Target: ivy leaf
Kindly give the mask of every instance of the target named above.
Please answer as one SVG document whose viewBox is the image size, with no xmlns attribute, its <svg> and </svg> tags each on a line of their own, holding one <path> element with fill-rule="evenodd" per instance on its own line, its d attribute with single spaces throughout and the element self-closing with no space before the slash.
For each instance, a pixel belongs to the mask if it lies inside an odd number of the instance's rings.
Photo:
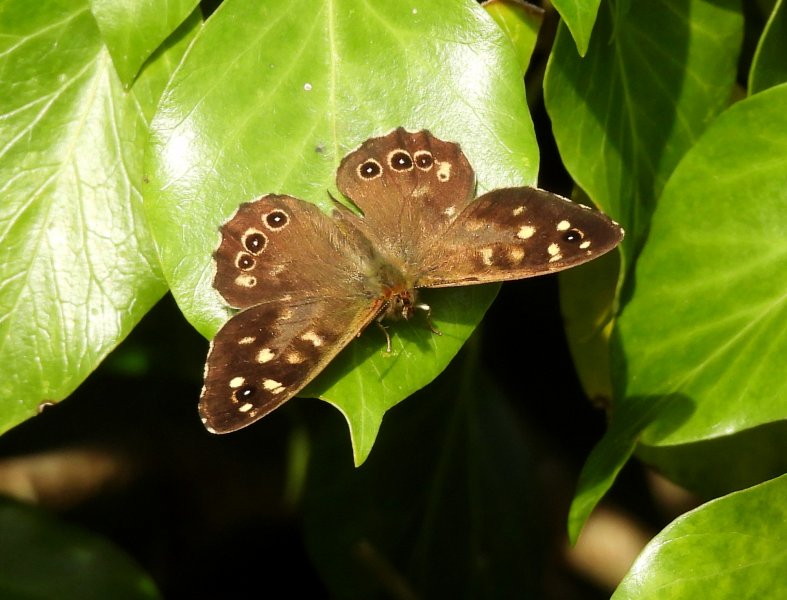
<svg viewBox="0 0 787 600">
<path fill-rule="evenodd" d="M 184 314 L 204 335 L 211 337 L 230 314 L 212 285 L 214 252 L 219 240 L 217 228 L 233 214 L 239 204 L 270 192 L 287 193 L 327 208 L 330 204 L 328 191 L 339 198 L 334 179 L 340 159 L 364 140 L 402 125 L 410 130 L 429 129 L 440 138 L 459 142 L 476 170 L 480 190 L 535 182 L 538 154 L 515 53 L 496 24 L 474 2 L 441 0 L 412 6 L 399 3 L 358 3 L 353 0 L 264 3 L 236 0 L 222 4 L 201 31 L 166 92 L 153 126 L 147 171 L 152 177 L 144 198 L 166 277 Z M 419 322 L 392 327 L 394 352 L 388 356 L 381 334 L 373 327 L 355 342 L 315 381 L 310 391 L 338 407 L 349 422 L 356 464 L 362 462 L 370 451 L 385 411 L 433 379 L 445 367 L 470 334 L 491 301 L 497 288 L 487 286 L 425 294 L 443 336 L 435 336 Z"/>
<path fill-rule="evenodd" d="M 552 4 L 560 15 L 563 22 L 570 32 L 574 40 L 578 54 L 582 57 L 586 55 L 599 8 L 600 0 L 553 0 Z"/>
<path fill-rule="evenodd" d="M 612 600 L 706 597 L 711 586 L 715 598 L 781 598 L 787 596 L 787 580 L 784 576 L 787 566 L 787 556 L 784 551 L 787 540 L 787 505 L 784 501 L 787 490 L 787 474 L 757 486 L 708 503 L 682 516 L 671 524 L 648 544 L 613 595 Z"/>
<path fill-rule="evenodd" d="M 635 397 L 658 398 L 677 394 L 689 400 L 690 408 L 670 403 L 643 435 L 644 444 L 668 446 L 715 438 L 787 418 L 787 380 L 774 374 L 781 372 L 787 348 L 787 303 L 783 275 L 787 270 L 787 242 L 783 234 L 787 225 L 787 117 L 783 109 L 787 100 L 787 83 L 742 100 L 724 113 L 683 160 L 667 184 L 654 217 L 649 241 L 642 254 L 636 269 L 637 289 L 619 319 L 620 360 L 625 362 L 618 385 L 625 393 L 624 403 Z"/>
<path fill-rule="evenodd" d="M 616 11 L 613 2 L 603 2 L 587 56 L 580 60 L 563 26 L 559 29 L 544 83 L 545 102 L 562 159 L 575 181 L 597 206 L 615 216 L 627 229 L 623 255 L 628 267 L 635 251 L 643 242 L 655 202 L 674 167 L 706 127 L 727 106 L 733 88 L 742 34 L 742 19 L 735 0 L 723 0 L 712 5 L 700 0 L 668 0 L 660 4 L 633 2 L 627 11 Z"/>
<path fill-rule="evenodd" d="M 131 329 L 166 290 L 145 220 L 139 189 L 142 180 L 143 148 L 139 142 L 147 133 L 147 120 L 169 74 L 165 67 L 174 55 L 182 54 L 187 40 L 185 36 L 142 76 L 145 93 L 126 92 L 117 77 L 86 2 L 55 0 L 45 3 L 10 2 L 0 5 L 0 72 L 6 92 L 0 96 L 0 179 L 4 196 L 0 208 L 0 346 L 0 432 L 32 416 L 43 401 L 58 401 L 70 394 Z"/>
<path fill-rule="evenodd" d="M 787 54 L 787 4 L 782 0 L 777 0 L 757 46 L 749 74 L 749 93 L 753 94 L 778 84 L 787 82 L 787 62 L 785 58 Z"/>
<path fill-rule="evenodd" d="M 628 273 L 650 229 L 650 218 L 662 189 L 678 162 L 729 101 L 735 78 L 744 22 L 734 0 L 711 4 L 697 0 L 669 0 L 658 5 L 634 1 L 623 9 L 618 3 L 602 2 L 586 58 L 580 60 L 565 28 L 560 27 L 545 77 L 545 101 L 562 159 L 578 186 L 594 203 L 625 225 L 626 237 L 622 245 L 620 272 Z M 617 266 L 611 258 L 603 262 L 560 275 L 563 312 L 573 318 L 567 324 L 567 333 L 576 365 L 588 392 L 610 402 L 612 380 L 596 371 L 619 360 L 611 354 L 609 338 L 620 302 L 621 279 L 612 271 Z M 614 474 L 629 457 L 630 444 L 625 440 L 605 442 L 604 447 L 620 454 L 604 457 L 600 464 L 615 466 L 603 480 L 611 484 Z M 598 501 L 607 488 L 597 484 L 598 471 L 590 488 Z M 580 488 L 577 507 L 595 505 Z M 585 303 L 591 310 L 582 311 L 578 303 Z M 630 430 L 623 423 L 618 431 Z M 608 282 L 603 290 L 599 281 Z M 574 513 L 573 523 L 580 520 Z"/>
<path fill-rule="evenodd" d="M 543 9 L 520 0 L 489 0 L 481 4 L 484 8 L 501 28 L 514 46 L 520 65 L 521 73 L 523 78 L 527 70 L 537 41 L 539 31 L 543 21 Z"/>
<path fill-rule="evenodd" d="M 190 14 L 200 2 L 196 0 L 90 0 L 91 9 L 104 43 L 108 50 L 121 81 L 128 89 L 133 81 L 143 64 Z"/>
<path fill-rule="evenodd" d="M 444 377 L 389 414 L 374 453 L 360 469 L 350 468 L 331 421 L 325 420 L 315 445 L 321 449 L 311 464 L 302 506 L 306 545 L 334 598 L 414 597 L 433 598 L 497 598 L 536 597 L 542 580 L 544 539 L 535 467 L 509 402 L 479 365 L 472 348 L 467 350 L 451 366 Z"/>
</svg>

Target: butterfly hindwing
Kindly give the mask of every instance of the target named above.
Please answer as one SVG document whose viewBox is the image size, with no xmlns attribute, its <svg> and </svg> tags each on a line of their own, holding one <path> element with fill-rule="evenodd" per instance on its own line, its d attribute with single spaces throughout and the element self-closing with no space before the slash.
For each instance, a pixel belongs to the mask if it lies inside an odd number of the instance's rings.
<svg viewBox="0 0 787 600">
<path fill-rule="evenodd" d="M 286 304 L 278 302 L 261 304 L 244 310 L 229 319 L 213 339 L 206 364 L 205 383 L 200 399 L 199 410 L 204 424 L 213 432 L 224 433 L 239 429 L 261 418 L 295 395 L 307 384 L 374 318 L 376 308 L 363 301 L 351 302 L 336 297 L 304 302 L 294 301 Z"/>
</svg>

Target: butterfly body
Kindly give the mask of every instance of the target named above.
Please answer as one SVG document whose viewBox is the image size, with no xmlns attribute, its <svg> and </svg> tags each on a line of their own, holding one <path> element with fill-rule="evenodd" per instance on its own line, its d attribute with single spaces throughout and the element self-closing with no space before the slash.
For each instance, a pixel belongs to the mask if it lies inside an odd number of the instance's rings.
<svg viewBox="0 0 787 600">
<path fill-rule="evenodd" d="M 214 286 L 231 306 L 240 309 L 216 335 L 208 357 L 199 411 L 208 430 L 221 433 L 236 430 L 264 416 L 300 391 L 355 337 L 376 319 L 410 319 L 419 307 L 417 289 L 455 286 L 518 279 L 561 270 L 590 260 L 612 249 L 624 236 L 621 228 L 604 215 L 542 190 L 524 187 L 493 190 L 476 199 L 474 173 L 457 144 L 439 140 L 426 131 L 410 133 L 401 128 L 385 136 L 370 139 L 343 159 L 337 173 L 337 187 L 360 211 L 360 215 L 337 202 L 329 215 L 308 203 L 289 196 L 269 195 L 243 205 L 221 228 L 222 240 L 214 256 L 217 268 Z"/>
</svg>

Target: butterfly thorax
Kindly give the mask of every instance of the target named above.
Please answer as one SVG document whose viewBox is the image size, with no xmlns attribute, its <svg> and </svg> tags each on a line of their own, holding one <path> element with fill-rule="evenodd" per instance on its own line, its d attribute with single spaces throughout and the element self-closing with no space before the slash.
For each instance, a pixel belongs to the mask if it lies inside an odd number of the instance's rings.
<svg viewBox="0 0 787 600">
<path fill-rule="evenodd" d="M 367 284 L 370 290 L 380 304 L 378 318 L 391 320 L 410 319 L 413 315 L 417 306 L 417 293 L 413 285 L 403 273 L 404 269 L 397 268 L 392 262 L 385 259 L 379 259 L 372 275 L 368 277 Z"/>
</svg>

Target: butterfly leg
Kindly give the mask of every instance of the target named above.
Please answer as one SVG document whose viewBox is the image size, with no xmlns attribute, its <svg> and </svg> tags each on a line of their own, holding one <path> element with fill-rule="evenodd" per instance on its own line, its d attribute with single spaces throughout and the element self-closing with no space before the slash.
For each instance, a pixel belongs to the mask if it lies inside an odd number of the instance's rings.
<svg viewBox="0 0 787 600">
<path fill-rule="evenodd" d="M 391 339 L 386 327 L 382 323 L 380 317 L 374 321 L 385 335 L 386 339 L 386 353 L 391 355 L 392 350 Z"/>
<path fill-rule="evenodd" d="M 427 326 L 432 333 L 441 337 L 442 333 L 436 326 L 434 326 L 431 320 L 431 306 L 425 303 L 418 303 L 414 305 L 416 309 L 422 310 L 427 314 L 425 315 Z"/>
</svg>

